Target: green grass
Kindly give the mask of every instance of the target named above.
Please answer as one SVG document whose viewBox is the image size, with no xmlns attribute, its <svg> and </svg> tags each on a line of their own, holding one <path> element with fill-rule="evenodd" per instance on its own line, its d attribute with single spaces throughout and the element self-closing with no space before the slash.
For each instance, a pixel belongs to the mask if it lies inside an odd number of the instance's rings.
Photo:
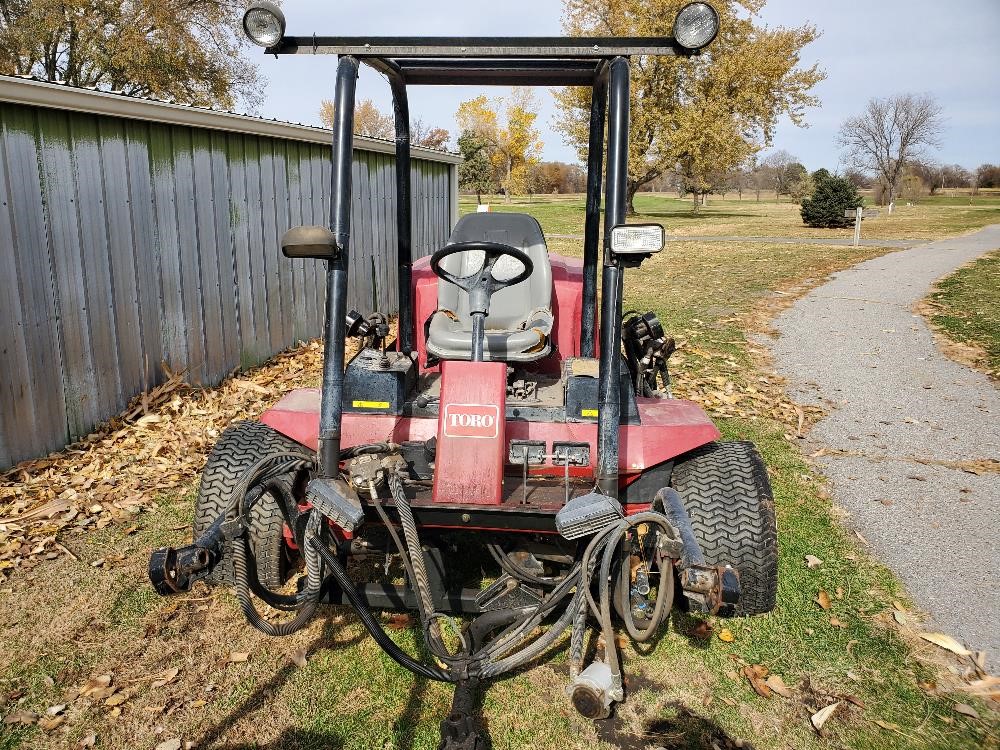
<svg viewBox="0 0 1000 750">
<path fill-rule="evenodd" d="M 724 199 L 711 196 L 707 205 L 694 212 L 690 198 L 680 200 L 673 194 L 655 194 L 639 193 L 634 204 L 639 215 L 630 220 L 662 222 L 670 236 L 698 235 L 721 236 L 767 236 L 813 238 L 851 238 L 854 229 L 818 229 L 803 226 L 798 206 L 785 198 L 776 203 L 772 196 L 757 202 L 749 192 L 739 201 L 733 193 Z M 891 217 L 882 208 L 879 217 L 864 221 L 862 231 L 863 239 L 935 239 L 962 233 L 993 223 L 1000 223 L 1000 195 L 987 195 L 971 198 L 944 196 L 925 197 L 910 205 L 900 202 Z M 501 197 L 489 196 L 482 199 L 495 211 L 523 211 L 537 217 L 546 233 L 582 234 L 585 203 L 583 195 L 547 195 L 528 198 L 513 198 L 509 204 Z M 475 196 L 462 196 L 459 207 L 462 213 L 475 211 Z"/>
<path fill-rule="evenodd" d="M 981 349 L 984 354 L 979 363 L 995 378 L 1000 379 L 1000 252 L 993 252 L 960 269 L 938 283 L 930 298 L 934 311 L 930 319 L 935 326 L 953 340 Z"/>
</svg>

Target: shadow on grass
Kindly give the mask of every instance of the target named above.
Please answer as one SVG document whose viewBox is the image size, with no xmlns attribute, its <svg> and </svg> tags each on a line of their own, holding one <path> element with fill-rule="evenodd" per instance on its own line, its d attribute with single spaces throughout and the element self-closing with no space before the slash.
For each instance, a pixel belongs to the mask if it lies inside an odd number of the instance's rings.
<svg viewBox="0 0 1000 750">
<path fill-rule="evenodd" d="M 265 710 L 275 695 L 291 678 L 298 667 L 289 661 L 268 680 L 260 685 L 244 702 L 202 735 L 198 740 L 198 748 L 224 747 L 228 750 L 276 750 L 287 748 L 291 750 L 319 748 L 326 750 L 336 750 L 344 745 L 339 738 L 310 730 L 289 729 L 273 743 L 266 745 L 254 744 L 234 744 L 224 741 L 220 743 L 220 739 L 237 723 L 259 711 Z M 306 647 L 306 653 L 330 646 L 335 632 L 328 621 L 324 626 L 322 633 Z M 337 644 L 338 648 L 348 647 L 356 644 L 368 636 L 363 632 L 348 640 Z M 341 626 L 348 624 L 349 620 L 345 620 Z"/>
<path fill-rule="evenodd" d="M 753 746 L 732 737 L 714 722 L 693 711 L 678 701 L 671 701 L 657 711 L 658 716 L 643 718 L 640 728 L 626 726 L 625 722 L 614 716 L 606 720 L 594 722 L 599 739 L 618 750 L 646 750 L 653 747 L 669 750 L 753 750 Z M 644 687 L 655 686 L 651 681 L 632 678 L 634 682 L 642 682 Z"/>
</svg>

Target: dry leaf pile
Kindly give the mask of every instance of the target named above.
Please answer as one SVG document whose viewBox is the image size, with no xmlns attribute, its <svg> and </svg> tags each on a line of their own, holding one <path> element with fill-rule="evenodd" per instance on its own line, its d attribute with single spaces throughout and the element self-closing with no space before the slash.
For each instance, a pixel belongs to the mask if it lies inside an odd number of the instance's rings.
<svg viewBox="0 0 1000 750">
<path fill-rule="evenodd" d="M 322 343 L 315 341 L 278 355 L 254 370 L 229 377 L 214 389 L 195 388 L 187 384 L 183 373 L 166 372 L 166 382 L 136 397 L 124 413 L 110 420 L 81 441 L 54 455 L 21 463 L 0 477 L 0 582 L 13 570 L 31 568 L 41 560 L 72 554 L 59 540 L 66 531 L 100 529 L 112 523 L 130 523 L 161 495 L 184 487 L 198 475 L 210 450 L 228 423 L 243 418 L 255 418 L 289 390 L 319 381 L 322 359 Z"/>
</svg>

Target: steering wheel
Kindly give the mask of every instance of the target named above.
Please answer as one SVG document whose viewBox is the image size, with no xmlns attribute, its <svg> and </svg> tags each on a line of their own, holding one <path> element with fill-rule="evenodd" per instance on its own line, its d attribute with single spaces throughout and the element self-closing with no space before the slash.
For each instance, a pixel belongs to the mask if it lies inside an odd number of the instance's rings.
<svg viewBox="0 0 1000 750">
<path fill-rule="evenodd" d="M 529 256 L 521 250 L 505 244 L 485 241 L 470 241 L 450 244 L 432 254 L 430 264 L 431 270 L 441 279 L 457 286 L 469 294 L 470 315 L 480 313 L 484 315 L 488 314 L 490 297 L 501 289 L 518 284 L 530 276 L 533 271 L 533 263 Z M 484 254 L 483 265 L 478 271 L 463 277 L 456 276 L 441 266 L 443 260 L 459 252 L 482 251 Z M 505 256 L 512 257 L 523 265 L 523 271 L 513 278 L 504 280 L 497 279 L 493 274 L 493 269 L 497 260 Z"/>
</svg>

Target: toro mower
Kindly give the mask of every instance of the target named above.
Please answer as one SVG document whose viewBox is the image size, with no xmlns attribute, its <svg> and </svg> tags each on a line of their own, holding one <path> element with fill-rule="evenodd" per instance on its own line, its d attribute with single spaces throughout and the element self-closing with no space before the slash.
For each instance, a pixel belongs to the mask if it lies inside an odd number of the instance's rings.
<svg viewBox="0 0 1000 750">
<path fill-rule="evenodd" d="M 302 629 L 322 604 L 348 605 L 389 657 L 419 676 L 456 684 L 454 710 L 442 724 L 442 747 L 481 747 L 485 741 L 470 714 L 478 684 L 496 680 L 551 652 L 568 630 L 569 700 L 585 717 L 604 719 L 626 695 L 617 630 L 638 642 L 650 641 L 664 628 L 673 605 L 731 617 L 771 611 L 777 586 L 775 517 L 767 473 L 753 444 L 719 442 L 720 433 L 700 407 L 670 395 L 668 361 L 675 345 L 652 312 L 622 314 L 623 274 L 664 248 L 661 225 L 625 223 L 631 56 L 698 54 L 718 32 L 719 16 L 706 3 L 692 3 L 679 11 L 671 38 L 413 38 L 286 36 L 283 13 L 270 3 L 254 3 L 243 20 L 247 35 L 271 54 L 338 54 L 333 135 L 331 226 L 293 227 L 281 239 L 284 256 L 326 261 L 325 353 L 322 388 L 293 391 L 255 421 L 228 427 L 208 459 L 196 503 L 193 545 L 155 550 L 150 561 L 150 579 L 161 594 L 187 591 L 196 579 L 233 586 L 248 623 L 272 636 Z M 423 84 L 580 86 L 592 89 L 583 261 L 551 254 L 538 221 L 518 213 L 473 213 L 458 220 L 446 245 L 416 261 L 411 254 L 410 145 L 407 86 Z M 362 63 L 386 75 L 395 101 L 399 330 L 394 339 L 385 314 L 348 311 L 348 253 L 366 251 L 351 242 L 352 135 L 357 74 Z M 423 660 L 406 653 L 385 633 L 374 610 L 413 611 L 427 646 Z M 359 353 L 345 363 L 346 339 L 359 340 Z M 262 614 L 260 603 L 289 614 Z"/>
</svg>

